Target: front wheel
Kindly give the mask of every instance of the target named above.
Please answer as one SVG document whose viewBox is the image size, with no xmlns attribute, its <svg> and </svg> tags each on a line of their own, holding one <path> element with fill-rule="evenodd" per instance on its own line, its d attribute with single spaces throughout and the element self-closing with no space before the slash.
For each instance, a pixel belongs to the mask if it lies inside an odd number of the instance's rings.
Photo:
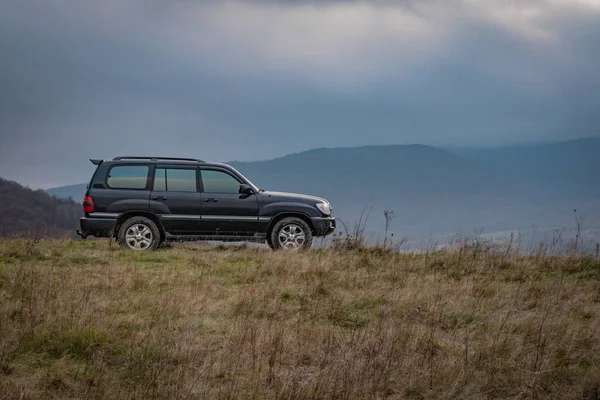
<svg viewBox="0 0 600 400">
<path fill-rule="evenodd" d="M 126 248 L 134 250 L 155 250 L 160 243 L 160 231 L 154 222 L 147 218 L 141 217 L 132 217 L 124 222 L 119 229 L 118 239 L 120 246 Z"/>
<path fill-rule="evenodd" d="M 295 217 L 288 217 L 277 222 L 270 233 L 270 244 L 273 249 L 296 250 L 302 250 L 311 248 L 313 237 L 312 232 L 309 225 L 302 219 Z"/>
</svg>

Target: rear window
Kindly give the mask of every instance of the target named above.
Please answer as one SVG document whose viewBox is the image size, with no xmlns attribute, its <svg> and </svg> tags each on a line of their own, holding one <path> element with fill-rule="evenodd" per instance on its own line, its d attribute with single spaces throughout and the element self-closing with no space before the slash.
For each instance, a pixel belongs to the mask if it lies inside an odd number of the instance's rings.
<svg viewBox="0 0 600 400">
<path fill-rule="evenodd" d="M 118 165 L 111 168 L 109 171 L 107 179 L 107 184 L 110 188 L 121 189 L 146 189 L 147 181 L 149 170 L 149 166 L 145 165 Z"/>
</svg>

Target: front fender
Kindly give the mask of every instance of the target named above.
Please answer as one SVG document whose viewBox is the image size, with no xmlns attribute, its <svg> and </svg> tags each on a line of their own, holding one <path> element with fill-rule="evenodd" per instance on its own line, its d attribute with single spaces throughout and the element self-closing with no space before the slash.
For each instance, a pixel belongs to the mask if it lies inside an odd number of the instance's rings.
<svg viewBox="0 0 600 400">
<path fill-rule="evenodd" d="M 292 202 L 274 202 L 262 206 L 260 212 L 260 217 L 270 217 L 272 218 L 280 214 L 285 213 L 296 213 L 303 214 L 309 217 L 320 217 L 321 215 L 320 211 L 317 208 L 307 204 Z"/>
</svg>

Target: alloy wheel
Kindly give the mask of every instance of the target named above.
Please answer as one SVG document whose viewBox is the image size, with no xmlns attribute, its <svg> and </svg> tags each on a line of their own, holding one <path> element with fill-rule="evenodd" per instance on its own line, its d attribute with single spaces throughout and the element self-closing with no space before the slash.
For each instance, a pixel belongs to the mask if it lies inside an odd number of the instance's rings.
<svg viewBox="0 0 600 400">
<path fill-rule="evenodd" d="M 288 224 L 283 226 L 279 232 L 278 237 L 279 243 L 283 249 L 288 249 L 293 250 L 302 248 L 303 245 L 306 239 L 304 230 L 298 225 L 294 224 Z"/>
<path fill-rule="evenodd" d="M 147 226 L 143 224 L 135 224 L 127 229 L 126 236 L 125 240 L 129 248 L 136 250 L 144 250 L 149 248 L 151 244 L 153 239 L 153 235 L 151 229 Z"/>
</svg>

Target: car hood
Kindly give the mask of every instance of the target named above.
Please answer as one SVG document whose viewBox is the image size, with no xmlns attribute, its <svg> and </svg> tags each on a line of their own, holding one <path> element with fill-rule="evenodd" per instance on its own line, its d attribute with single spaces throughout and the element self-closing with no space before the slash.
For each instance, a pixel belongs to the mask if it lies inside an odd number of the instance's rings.
<svg viewBox="0 0 600 400">
<path fill-rule="evenodd" d="M 301 194 L 283 192 L 267 191 L 262 191 L 261 195 L 269 197 L 273 200 L 278 201 L 298 201 L 304 203 L 310 203 L 327 202 L 327 200 L 319 197 Z"/>
</svg>

